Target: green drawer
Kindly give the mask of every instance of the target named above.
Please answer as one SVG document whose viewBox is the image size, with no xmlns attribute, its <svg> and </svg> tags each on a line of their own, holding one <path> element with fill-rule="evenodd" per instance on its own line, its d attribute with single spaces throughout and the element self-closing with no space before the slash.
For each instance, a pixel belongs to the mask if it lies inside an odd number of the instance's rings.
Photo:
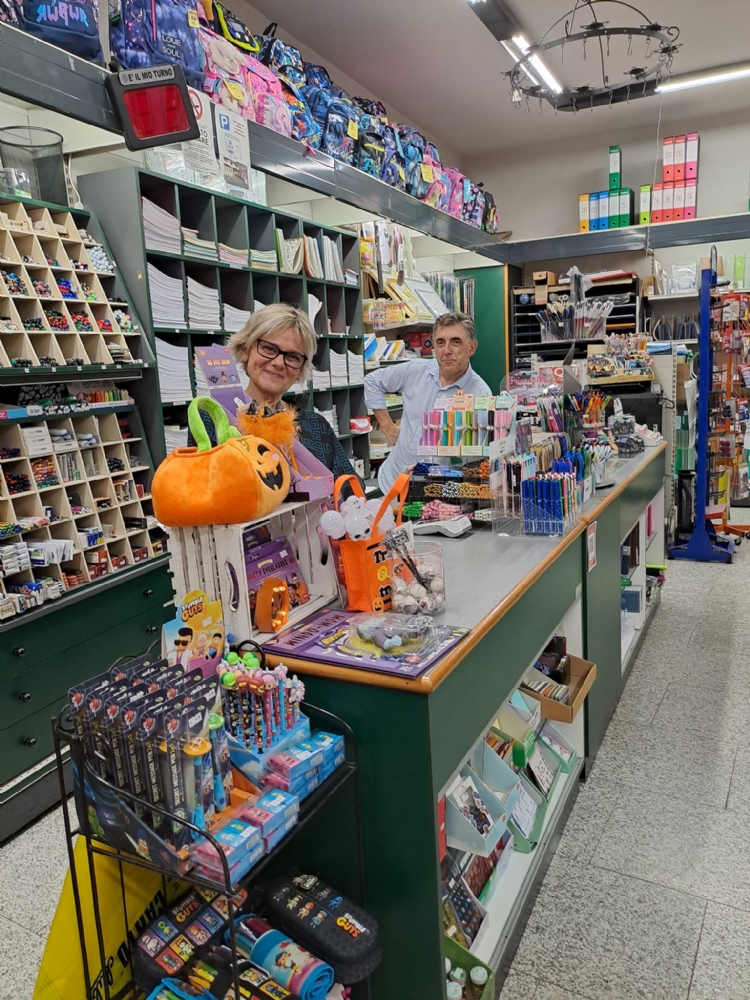
<svg viewBox="0 0 750 1000">
<path fill-rule="evenodd" d="M 31 768 L 54 751 L 51 720 L 54 713 L 51 707 L 41 709 L 14 725 L 0 732 L 0 783 L 4 783 L 13 777 Z"/>
<path fill-rule="evenodd" d="M 46 706 L 61 707 L 69 688 L 107 669 L 115 660 L 128 653 L 136 655 L 144 651 L 160 636 L 161 626 L 171 615 L 171 609 L 165 609 L 160 605 L 144 612 L 134 618 L 120 622 L 98 635 L 88 638 L 73 649 L 33 665 L 13 675 L 0 675 L 0 731 L 12 727 L 18 720 L 31 716 Z"/>
<path fill-rule="evenodd" d="M 161 611 L 163 604 L 172 598 L 171 579 L 164 565 L 131 580 L 125 580 L 98 594 L 92 595 L 72 604 L 62 604 L 49 614 L 0 634 L 0 676 L 15 673 L 79 645 L 82 640 L 99 634 L 116 622 L 122 622 L 148 610 Z"/>
</svg>

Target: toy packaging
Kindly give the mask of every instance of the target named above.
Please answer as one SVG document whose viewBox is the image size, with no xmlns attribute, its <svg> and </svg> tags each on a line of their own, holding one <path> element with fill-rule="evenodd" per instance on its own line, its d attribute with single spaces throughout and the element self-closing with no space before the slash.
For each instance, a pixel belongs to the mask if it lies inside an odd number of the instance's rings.
<svg viewBox="0 0 750 1000">
<path fill-rule="evenodd" d="M 434 664 L 467 633 L 468 629 L 434 624 L 432 618 L 421 616 L 355 614 L 337 610 L 320 610 L 296 628 L 290 629 L 263 644 L 269 653 L 292 656 L 359 669 L 417 677 Z M 370 636 L 364 636 L 371 624 L 373 628 Z M 396 645 L 393 641 L 397 636 L 403 641 Z M 357 632 L 364 626 L 365 632 Z"/>
<path fill-rule="evenodd" d="M 167 658 L 170 664 L 184 664 L 188 669 L 200 667 L 206 677 L 213 674 L 224 650 L 225 638 L 221 601 L 210 601 L 204 592 L 196 590 L 186 595 L 179 604 L 176 617 L 164 625 L 162 631 L 162 655 Z"/>
<path fill-rule="evenodd" d="M 249 591 L 252 622 L 255 626 L 255 604 L 258 592 L 265 579 L 269 577 L 279 577 L 286 581 L 292 609 L 309 601 L 310 597 L 309 590 L 293 551 L 287 539 L 282 537 L 246 550 L 245 563 Z"/>
</svg>

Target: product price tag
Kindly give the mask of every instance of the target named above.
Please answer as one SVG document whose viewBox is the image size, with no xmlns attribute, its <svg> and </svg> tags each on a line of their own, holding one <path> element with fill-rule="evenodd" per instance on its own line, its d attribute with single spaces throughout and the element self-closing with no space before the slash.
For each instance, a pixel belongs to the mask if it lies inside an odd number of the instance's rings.
<svg viewBox="0 0 750 1000">
<path fill-rule="evenodd" d="M 351 138 L 357 140 L 359 132 L 357 122 L 351 119 L 349 119 L 347 127 L 347 133 Z"/>
<path fill-rule="evenodd" d="M 432 165 L 423 162 L 420 166 L 421 166 L 421 170 L 422 178 L 426 183 L 434 183 L 434 173 Z"/>
<path fill-rule="evenodd" d="M 245 100 L 245 94 L 242 87 L 234 81 L 224 81 L 226 87 L 232 97 L 241 102 Z M 195 13 L 193 10 L 191 13 Z"/>
<path fill-rule="evenodd" d="M 188 9 L 188 25 L 193 28 L 199 28 L 199 20 L 197 12 L 193 9 Z"/>
</svg>

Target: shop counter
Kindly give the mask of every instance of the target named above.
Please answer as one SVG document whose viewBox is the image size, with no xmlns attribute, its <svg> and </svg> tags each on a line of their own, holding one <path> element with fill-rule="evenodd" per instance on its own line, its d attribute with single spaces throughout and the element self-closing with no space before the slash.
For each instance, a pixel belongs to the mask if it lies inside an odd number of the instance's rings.
<svg viewBox="0 0 750 1000">
<path fill-rule="evenodd" d="M 381 921 L 384 961 L 372 979 L 371 1000 L 402 1000 L 443 997 L 443 932 L 440 889 L 439 800 L 524 674 L 561 624 L 568 640 L 568 651 L 596 662 L 598 674 L 585 705 L 565 734 L 578 748 L 579 762 L 558 785 L 548 806 L 542 838 L 532 854 L 515 853 L 488 905 L 488 919 L 474 947 L 477 956 L 502 973 L 508 965 L 549 852 L 576 796 L 581 770 L 600 742 L 624 684 L 620 645 L 620 543 L 663 489 L 665 444 L 622 463 L 615 473 L 613 487 L 589 500 L 577 525 L 561 538 L 506 537 L 479 530 L 456 540 L 443 537 L 447 606 L 439 621 L 472 630 L 436 665 L 416 680 L 283 657 L 290 669 L 304 676 L 310 701 L 344 718 L 352 727 L 359 743 L 359 771 L 366 906 Z M 596 561 L 589 570 L 588 535 L 596 531 Z M 333 815 L 327 835 L 337 840 L 337 818 Z"/>
</svg>

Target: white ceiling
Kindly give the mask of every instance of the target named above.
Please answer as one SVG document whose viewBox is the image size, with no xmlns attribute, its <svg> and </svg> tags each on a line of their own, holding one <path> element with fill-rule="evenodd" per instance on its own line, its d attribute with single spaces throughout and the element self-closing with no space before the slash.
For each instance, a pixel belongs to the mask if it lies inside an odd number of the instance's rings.
<svg viewBox="0 0 750 1000">
<path fill-rule="evenodd" d="M 538 104 L 519 111 L 510 104 L 507 81 L 502 74 L 513 65 L 509 56 L 463 0 L 251 0 L 254 6 L 312 49 L 389 104 L 400 109 L 411 121 L 458 151 L 463 160 L 500 149 L 641 126 L 656 125 L 661 98 L 652 97 L 616 107 L 557 116 L 547 104 L 540 117 Z M 679 74 L 719 65 L 750 60 L 750 2 L 739 0 L 635 0 L 649 19 L 680 27 L 682 48 L 675 58 L 673 72 Z M 745 81 L 663 96 L 663 114 L 672 120 L 704 117 L 718 110 L 730 111 L 747 109 L 750 81 Z M 574 0 L 508 0 L 529 41 L 535 41 L 574 5 Z M 550 59 L 550 67 L 567 85 L 597 85 L 597 53 L 588 48 L 586 63 L 567 46 L 562 66 Z M 632 55 L 618 51 L 612 71 L 643 64 L 645 41 L 634 39 Z M 627 9 L 616 11 L 611 3 L 598 4 L 597 19 L 621 24 Z M 632 14 L 635 24 L 645 23 L 638 14 Z"/>
</svg>

